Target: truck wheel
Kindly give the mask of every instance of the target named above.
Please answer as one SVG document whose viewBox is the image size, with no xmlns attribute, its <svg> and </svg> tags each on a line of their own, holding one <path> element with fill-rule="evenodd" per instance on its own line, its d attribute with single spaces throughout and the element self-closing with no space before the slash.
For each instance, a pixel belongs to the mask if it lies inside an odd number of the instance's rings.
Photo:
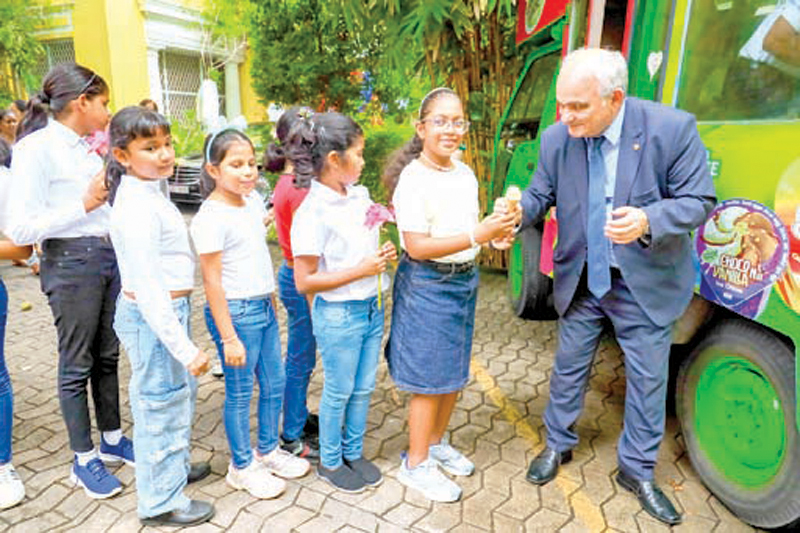
<svg viewBox="0 0 800 533">
<path fill-rule="evenodd" d="M 508 275 L 510 299 L 515 313 L 522 318 L 537 320 L 552 320 L 558 318 L 553 305 L 552 284 L 552 279 L 542 274 L 539 270 L 540 251 L 542 239 L 542 226 L 530 226 L 520 232 L 511 250 Z"/>
<path fill-rule="evenodd" d="M 711 492 L 742 520 L 757 527 L 774 528 L 792 523 L 800 517 L 800 451 L 796 421 L 795 374 L 795 356 L 787 343 L 766 329 L 739 319 L 722 321 L 710 330 L 697 345 L 681 367 L 677 385 L 677 410 L 686 447 L 693 466 Z"/>
</svg>

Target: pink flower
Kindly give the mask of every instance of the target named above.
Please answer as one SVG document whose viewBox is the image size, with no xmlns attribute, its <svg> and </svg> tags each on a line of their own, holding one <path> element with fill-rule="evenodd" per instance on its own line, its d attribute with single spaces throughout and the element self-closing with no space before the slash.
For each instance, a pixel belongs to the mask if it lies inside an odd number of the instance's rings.
<svg viewBox="0 0 800 533">
<path fill-rule="evenodd" d="M 109 150 L 109 145 L 110 139 L 106 130 L 98 130 L 90 134 L 86 139 L 89 145 L 89 152 L 93 152 L 101 157 L 105 157 Z"/>
<path fill-rule="evenodd" d="M 393 223 L 396 222 L 393 210 L 379 203 L 374 203 L 367 209 L 365 225 L 369 230 L 373 229 L 376 227 L 380 228 L 384 223 L 389 222 Z"/>
</svg>

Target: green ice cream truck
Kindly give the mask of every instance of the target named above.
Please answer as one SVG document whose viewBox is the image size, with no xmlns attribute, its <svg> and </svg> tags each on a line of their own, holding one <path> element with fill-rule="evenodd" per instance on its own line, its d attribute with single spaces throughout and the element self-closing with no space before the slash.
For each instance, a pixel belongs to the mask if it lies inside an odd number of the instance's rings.
<svg viewBox="0 0 800 533">
<path fill-rule="evenodd" d="M 540 134 L 557 119 L 555 82 L 562 58 L 570 50 L 585 46 L 601 46 L 621 50 L 630 63 L 629 94 L 684 109 L 695 114 L 720 202 L 695 235 L 697 281 L 695 298 L 675 328 L 677 374 L 675 396 L 684 442 L 693 466 L 709 489 L 737 516 L 753 526 L 772 528 L 800 522 L 800 453 L 797 364 L 800 353 L 800 0 L 572 0 L 519 0 L 517 48 L 527 59 L 496 134 L 489 197 L 500 197 L 510 185 L 526 188 L 536 167 Z M 558 213 L 554 209 L 541 226 L 522 231 L 509 254 L 509 295 L 515 313 L 536 321 L 555 318 L 552 303 L 552 254 L 557 237 Z"/>
</svg>

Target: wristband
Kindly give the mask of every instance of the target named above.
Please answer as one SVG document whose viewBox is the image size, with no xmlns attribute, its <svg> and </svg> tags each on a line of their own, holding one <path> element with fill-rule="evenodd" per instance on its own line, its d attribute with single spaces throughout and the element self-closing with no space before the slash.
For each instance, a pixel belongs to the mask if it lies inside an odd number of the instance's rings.
<svg viewBox="0 0 800 533">
<path fill-rule="evenodd" d="M 221 340 L 221 341 L 223 344 L 227 344 L 237 340 L 237 336 L 235 333 L 230 336 L 226 338 Z"/>
<path fill-rule="evenodd" d="M 476 242 L 475 233 L 475 228 L 473 227 L 468 233 L 469 240 L 470 242 L 471 248 L 475 248 L 479 244 Z"/>
</svg>

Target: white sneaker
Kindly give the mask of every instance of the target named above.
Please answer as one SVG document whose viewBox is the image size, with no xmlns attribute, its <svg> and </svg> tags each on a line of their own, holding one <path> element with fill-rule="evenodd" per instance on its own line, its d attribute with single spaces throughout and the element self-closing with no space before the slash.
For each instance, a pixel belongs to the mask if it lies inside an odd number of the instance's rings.
<svg viewBox="0 0 800 533">
<path fill-rule="evenodd" d="M 444 470 L 452 475 L 459 476 L 468 476 L 472 474 L 475 468 L 473 463 L 459 451 L 452 447 L 446 439 L 442 439 L 441 443 L 429 446 L 429 458 L 439 464 Z"/>
<path fill-rule="evenodd" d="M 285 479 L 294 479 L 306 475 L 310 468 L 310 463 L 306 459 L 296 456 L 278 446 L 273 451 L 265 455 L 261 455 L 256 452 L 254 452 L 256 458 L 265 466 L 267 470 L 276 475 Z"/>
<path fill-rule="evenodd" d="M 277 497 L 284 492 L 286 485 L 284 481 L 274 476 L 258 461 L 254 459 L 245 469 L 237 469 L 230 463 L 226 478 L 226 482 L 232 487 L 238 490 L 246 490 L 254 497 L 261 499 L 269 499 Z"/>
<path fill-rule="evenodd" d="M 458 485 L 444 475 L 438 468 L 437 463 L 429 458 L 412 469 L 408 467 L 407 458 L 404 457 L 397 475 L 397 480 L 406 486 L 420 492 L 428 499 L 440 502 L 454 502 L 460 499 L 462 491 Z"/>
<path fill-rule="evenodd" d="M 0 465 L 0 509 L 6 509 L 14 506 L 20 503 L 25 498 L 25 490 L 20 478 L 10 462 L 4 465 Z"/>
</svg>

